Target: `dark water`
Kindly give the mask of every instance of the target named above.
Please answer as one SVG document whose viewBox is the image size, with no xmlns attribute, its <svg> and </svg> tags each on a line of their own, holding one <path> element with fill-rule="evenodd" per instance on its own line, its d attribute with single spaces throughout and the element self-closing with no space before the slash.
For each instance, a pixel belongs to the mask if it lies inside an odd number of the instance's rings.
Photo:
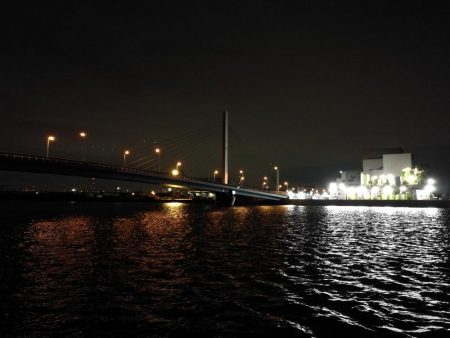
<svg viewBox="0 0 450 338">
<path fill-rule="evenodd" d="M 3 202 L 1 210 L 0 245 L 0 321 L 3 336 L 92 336 L 342 336 L 450 336 L 450 216 L 448 210 L 428 208 L 311 207 L 289 206 L 217 208 L 210 206 L 170 204 L 147 207 L 123 204 L 15 204 Z"/>
</svg>

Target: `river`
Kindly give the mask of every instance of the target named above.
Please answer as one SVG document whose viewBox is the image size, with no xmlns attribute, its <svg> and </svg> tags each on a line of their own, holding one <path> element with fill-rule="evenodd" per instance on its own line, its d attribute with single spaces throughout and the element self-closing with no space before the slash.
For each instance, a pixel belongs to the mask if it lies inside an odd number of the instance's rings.
<svg viewBox="0 0 450 338">
<path fill-rule="evenodd" d="M 372 336 L 446 336 L 450 329 L 450 213 L 448 209 L 421 208 L 309 206 L 259 206 L 222 208 L 206 205 L 171 203 L 154 205 L 109 203 L 2 202 L 0 220 L 0 323 L 6 336 L 281 336 L 285 337 Z"/>
</svg>

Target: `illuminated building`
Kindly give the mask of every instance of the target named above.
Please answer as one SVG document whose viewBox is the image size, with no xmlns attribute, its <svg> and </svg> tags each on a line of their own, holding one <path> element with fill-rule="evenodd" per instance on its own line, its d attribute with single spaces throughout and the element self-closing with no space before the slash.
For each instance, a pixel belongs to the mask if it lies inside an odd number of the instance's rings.
<svg viewBox="0 0 450 338">
<path fill-rule="evenodd" d="M 341 177 L 334 182 L 330 183 L 328 191 L 331 198 L 338 199 L 363 199 L 390 200 L 431 199 L 436 189 L 434 180 L 430 178 L 425 180 L 425 172 L 414 165 L 413 156 L 411 153 L 404 153 L 401 148 L 389 148 L 387 149 L 377 149 L 366 151 L 362 163 L 363 171 L 340 171 Z M 359 175 L 361 179 L 355 179 Z"/>
</svg>

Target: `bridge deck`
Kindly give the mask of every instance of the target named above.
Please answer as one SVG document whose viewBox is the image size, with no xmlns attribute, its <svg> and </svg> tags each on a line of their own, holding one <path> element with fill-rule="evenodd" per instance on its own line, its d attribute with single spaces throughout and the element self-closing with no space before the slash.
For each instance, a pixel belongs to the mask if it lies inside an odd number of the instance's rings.
<svg viewBox="0 0 450 338">
<path fill-rule="evenodd" d="M 274 192 L 268 192 L 256 189 L 242 188 L 237 186 L 205 181 L 190 177 L 184 176 L 174 176 L 168 173 L 162 172 L 110 165 L 101 163 L 42 157 L 33 155 L 6 153 L 0 153 L 0 170 L 7 171 L 14 171 L 61 175 L 99 178 L 153 184 L 159 184 L 174 187 L 195 189 L 209 191 L 215 193 L 233 194 L 237 196 L 242 196 L 279 201 L 288 198 L 285 194 Z"/>
</svg>

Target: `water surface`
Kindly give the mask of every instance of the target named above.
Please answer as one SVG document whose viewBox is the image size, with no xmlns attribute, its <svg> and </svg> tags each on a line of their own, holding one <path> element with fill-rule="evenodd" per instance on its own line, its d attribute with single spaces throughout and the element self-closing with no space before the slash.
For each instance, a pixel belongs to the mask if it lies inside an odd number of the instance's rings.
<svg viewBox="0 0 450 338">
<path fill-rule="evenodd" d="M 5 334 L 13 336 L 67 335 L 74 336 L 101 335 L 177 336 L 181 335 L 236 336 L 278 335 L 283 336 L 447 336 L 450 331 L 450 219 L 448 210 L 432 208 L 261 206 L 225 208 L 180 204 L 150 205 L 94 203 L 2 203 L 0 221 L 0 323 Z"/>
</svg>

